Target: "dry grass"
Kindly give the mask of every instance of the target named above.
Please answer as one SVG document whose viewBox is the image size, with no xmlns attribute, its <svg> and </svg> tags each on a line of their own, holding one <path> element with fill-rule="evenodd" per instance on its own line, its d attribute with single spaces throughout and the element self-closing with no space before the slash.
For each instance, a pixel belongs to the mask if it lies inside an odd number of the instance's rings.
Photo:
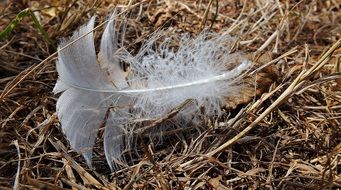
<svg viewBox="0 0 341 190">
<path fill-rule="evenodd" d="M 336 189 L 341 188 L 341 50 L 341 4 L 338 0 L 314 1 L 305 0 L 297 1 L 283 0 L 219 1 L 218 9 L 214 0 L 201 0 L 171 1 L 167 0 L 125 1 L 60 1 L 48 0 L 38 1 L 14 1 L 0 2 L 0 31 L 12 20 L 19 11 L 29 8 L 33 10 L 55 44 L 48 44 L 42 35 L 36 31 L 32 20 L 28 17 L 23 20 L 9 37 L 0 42 L 0 189 L 22 188 L 33 189 L 215 189 Z M 185 130 L 171 131 L 165 134 L 165 140 L 161 143 L 144 140 L 138 148 L 139 154 L 129 161 L 129 165 L 114 173 L 110 173 L 103 154 L 100 135 L 94 151 L 94 168 L 88 168 L 81 156 L 71 150 L 61 131 L 55 112 L 56 98 L 51 92 L 57 78 L 55 67 L 55 46 L 60 38 L 68 36 L 92 15 L 98 14 L 98 23 L 102 23 L 115 4 L 123 8 L 128 14 L 128 28 L 126 38 L 130 50 L 136 50 L 146 36 L 161 27 L 170 28 L 177 33 L 189 32 L 197 35 L 203 28 L 218 31 L 226 31 L 239 38 L 234 49 L 245 53 L 254 63 L 254 71 L 245 81 L 245 92 L 243 97 L 227 100 L 225 114 L 219 118 L 204 118 L 200 129 L 190 127 Z M 100 26 L 96 33 L 97 39 L 102 29 Z"/>
</svg>

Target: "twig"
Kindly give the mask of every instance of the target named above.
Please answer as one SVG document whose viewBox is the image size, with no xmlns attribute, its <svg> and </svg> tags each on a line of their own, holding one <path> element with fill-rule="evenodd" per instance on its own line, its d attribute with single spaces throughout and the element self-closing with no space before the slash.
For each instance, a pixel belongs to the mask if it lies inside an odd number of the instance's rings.
<svg viewBox="0 0 341 190">
<path fill-rule="evenodd" d="M 182 110 L 192 103 L 194 102 L 192 101 L 194 100 L 190 99 L 188 100 L 187 100 L 177 107 L 171 111 L 166 115 L 163 117 L 153 122 L 152 124 L 142 128 L 138 129 L 133 132 L 136 134 L 141 134 L 149 129 L 153 128 L 160 125 L 160 124 L 169 119 L 170 119 L 180 112 Z"/>
<path fill-rule="evenodd" d="M 20 148 L 18 142 L 18 140 L 14 140 L 16 141 L 13 141 L 13 143 L 15 146 L 17 150 L 18 158 L 18 163 L 17 172 L 15 177 L 15 181 L 13 187 L 14 190 L 19 190 L 20 188 L 19 184 L 20 182 L 20 169 L 21 161 L 20 163 L 21 157 Z"/>
<path fill-rule="evenodd" d="M 68 162 L 69 162 L 70 166 L 76 170 L 80 176 L 84 177 L 87 180 L 93 185 L 98 188 L 101 189 L 108 189 L 104 187 L 103 186 L 97 179 L 96 179 L 91 175 L 83 168 L 69 155 L 67 153 L 66 147 L 59 141 L 56 142 L 50 138 L 48 138 L 49 142 L 59 151 L 63 152 L 63 155 Z"/>
</svg>

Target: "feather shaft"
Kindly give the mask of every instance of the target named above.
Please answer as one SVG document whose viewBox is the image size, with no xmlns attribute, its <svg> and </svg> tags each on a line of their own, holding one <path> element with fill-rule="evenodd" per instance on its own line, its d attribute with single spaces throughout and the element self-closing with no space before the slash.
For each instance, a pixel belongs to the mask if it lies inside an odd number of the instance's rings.
<svg viewBox="0 0 341 190">
<path fill-rule="evenodd" d="M 124 94 L 137 94 L 150 92 L 163 91 L 189 87 L 193 86 L 202 85 L 210 83 L 214 83 L 218 81 L 231 80 L 231 76 L 233 75 L 237 76 L 241 74 L 242 70 L 243 71 L 251 65 L 251 63 L 247 61 L 245 61 L 236 68 L 223 74 L 209 78 L 186 83 L 169 86 L 160 87 L 156 88 L 134 89 L 124 90 L 102 89 L 96 89 L 88 88 L 69 83 L 66 81 L 60 78 L 61 81 L 68 85 L 81 90 L 95 92 L 109 93 Z"/>
</svg>

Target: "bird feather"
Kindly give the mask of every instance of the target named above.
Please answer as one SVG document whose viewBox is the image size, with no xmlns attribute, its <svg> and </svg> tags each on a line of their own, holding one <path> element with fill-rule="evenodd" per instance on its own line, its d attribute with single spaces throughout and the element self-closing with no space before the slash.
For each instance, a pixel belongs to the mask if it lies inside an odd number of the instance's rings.
<svg viewBox="0 0 341 190">
<path fill-rule="evenodd" d="M 234 39 L 228 35 L 204 32 L 193 38 L 188 35 L 169 35 L 164 32 L 157 32 L 145 42 L 138 53 L 133 55 L 122 47 L 118 50 L 118 36 L 115 30 L 115 19 L 111 19 L 106 26 L 101 39 L 100 50 L 96 58 L 93 31 L 95 18 L 93 16 L 87 25 L 83 26 L 69 39 L 62 42 L 59 46 L 60 48 L 68 45 L 63 51 L 59 51 L 58 60 L 56 64 L 59 77 L 54 89 L 54 93 L 61 93 L 57 103 L 57 112 L 63 131 L 70 142 L 71 147 L 82 154 L 89 165 L 91 165 L 92 151 L 99 127 L 104 124 L 104 149 L 109 166 L 114 171 L 117 167 L 116 162 L 122 160 L 122 150 L 130 146 L 131 140 L 137 125 L 131 125 L 133 120 L 155 120 L 165 115 L 188 99 L 194 99 L 197 103 L 189 108 L 179 112 L 175 119 L 182 122 L 188 120 L 198 113 L 199 107 L 204 106 L 206 115 L 219 114 L 224 97 L 239 95 L 241 89 L 239 84 L 242 73 L 249 68 L 251 63 L 245 59 L 238 65 L 234 67 L 231 60 L 237 57 L 243 59 L 241 53 L 231 53 L 229 49 Z M 120 65 L 120 61 L 129 64 L 129 73 L 125 72 Z M 71 45 L 69 43 L 86 34 L 88 34 Z M 156 45 L 159 38 L 164 38 L 161 44 Z M 178 41 L 180 45 L 176 48 L 173 42 Z"/>
</svg>

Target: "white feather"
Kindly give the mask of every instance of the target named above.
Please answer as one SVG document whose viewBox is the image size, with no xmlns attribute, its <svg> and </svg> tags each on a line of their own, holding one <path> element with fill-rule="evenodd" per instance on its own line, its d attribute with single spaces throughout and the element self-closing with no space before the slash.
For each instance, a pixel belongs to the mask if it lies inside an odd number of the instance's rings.
<svg viewBox="0 0 341 190">
<path fill-rule="evenodd" d="M 158 32 L 145 42 L 138 54 L 132 55 L 125 50 L 117 52 L 117 36 L 114 29 L 114 21 L 110 21 L 103 32 L 98 60 L 96 58 L 92 32 L 59 53 L 57 68 L 59 79 L 54 89 L 55 93 L 63 92 L 57 103 L 57 112 L 64 132 L 72 147 L 77 151 L 82 153 L 90 166 L 92 150 L 98 129 L 101 124 L 105 122 L 104 147 L 107 160 L 112 170 L 116 167 L 113 161 L 121 160 L 122 149 L 130 146 L 130 137 L 135 130 L 130 124 L 133 120 L 146 119 L 159 119 L 188 99 L 193 99 L 197 100 L 197 106 L 193 106 L 179 113 L 177 118 L 188 119 L 188 117 L 197 112 L 200 106 L 204 106 L 208 115 L 219 114 L 224 97 L 238 95 L 240 91 L 239 76 L 251 65 L 246 59 L 239 65 L 232 69 L 231 59 L 243 57 L 237 53 L 232 54 L 228 51 L 234 39 L 227 35 L 208 33 L 202 33 L 197 38 L 192 38 L 186 35 L 179 37 L 175 35 L 165 38 L 162 44 L 156 46 L 156 41 L 166 33 Z M 84 26 L 69 39 L 59 45 L 62 47 L 93 29 L 94 19 L 93 17 L 88 24 Z M 123 71 L 119 64 L 120 60 L 130 64 L 130 70 L 128 74 Z M 176 51 L 172 44 L 175 40 L 180 43 Z"/>
</svg>

